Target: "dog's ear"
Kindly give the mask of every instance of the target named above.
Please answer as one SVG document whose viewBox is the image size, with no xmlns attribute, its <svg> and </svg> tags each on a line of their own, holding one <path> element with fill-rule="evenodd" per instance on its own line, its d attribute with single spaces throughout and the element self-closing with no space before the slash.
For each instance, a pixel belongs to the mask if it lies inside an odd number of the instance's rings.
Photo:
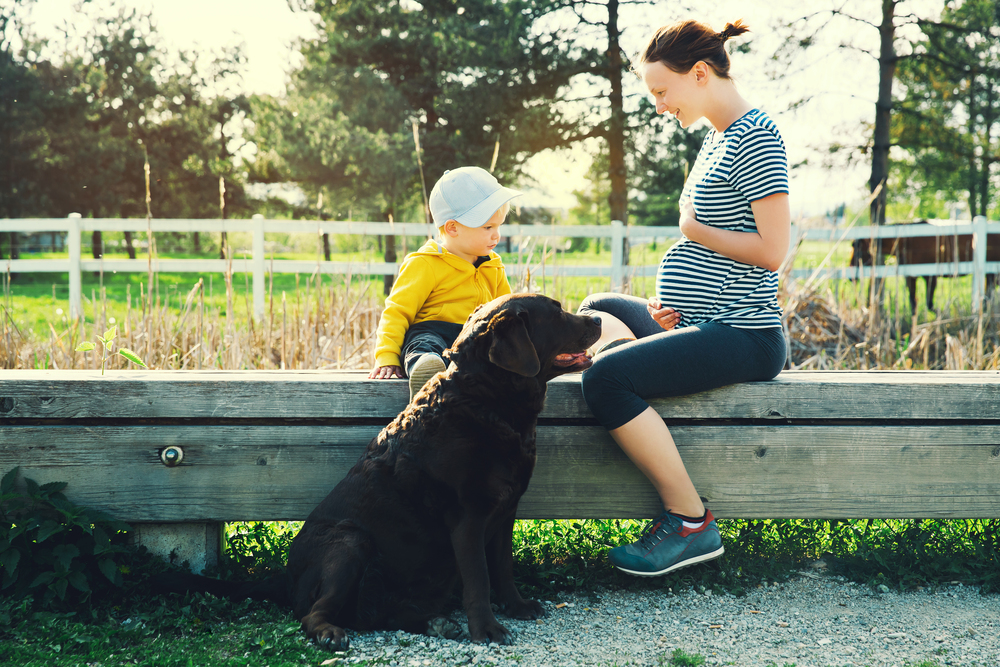
<svg viewBox="0 0 1000 667">
<path fill-rule="evenodd" d="M 527 314 L 523 311 L 515 313 L 508 310 L 500 313 L 491 320 L 489 328 L 492 334 L 489 355 L 490 361 L 501 368 L 528 377 L 534 377 L 539 373 L 541 366 L 534 346 L 529 337 L 526 326 Z"/>
</svg>

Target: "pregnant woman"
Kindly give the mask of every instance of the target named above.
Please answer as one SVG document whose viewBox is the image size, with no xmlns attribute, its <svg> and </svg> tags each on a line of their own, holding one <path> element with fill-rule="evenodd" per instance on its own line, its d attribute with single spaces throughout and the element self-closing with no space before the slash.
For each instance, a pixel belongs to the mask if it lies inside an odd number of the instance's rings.
<svg viewBox="0 0 1000 667">
<path fill-rule="evenodd" d="M 613 549 L 608 557 L 620 570 L 640 576 L 655 576 L 721 556 L 724 550 L 715 519 L 705 507 L 686 470 L 667 426 L 645 399 L 689 394 L 740 382 L 773 379 L 783 367 L 786 355 L 780 308 L 777 303 L 778 269 L 788 250 L 790 230 L 786 147 L 772 119 L 744 99 L 730 76 L 726 40 L 748 31 L 740 20 L 717 32 L 696 21 L 686 21 L 657 29 L 634 66 L 652 96 L 659 114 L 671 114 L 683 129 L 704 118 L 711 126 L 680 196 L 682 239 L 665 253 L 658 268 L 655 296 L 648 299 L 612 293 L 593 294 L 582 302 L 579 313 L 600 317 L 602 330 L 593 367 L 583 375 L 582 387 L 588 406 L 628 456 L 652 483 L 663 503 L 664 512 L 648 524 L 638 542 Z"/>
</svg>

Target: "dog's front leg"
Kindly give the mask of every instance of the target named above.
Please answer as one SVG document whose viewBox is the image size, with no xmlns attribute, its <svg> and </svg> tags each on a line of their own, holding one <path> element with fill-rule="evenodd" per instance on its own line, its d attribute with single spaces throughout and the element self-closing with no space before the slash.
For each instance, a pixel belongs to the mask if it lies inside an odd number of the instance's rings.
<svg viewBox="0 0 1000 667">
<path fill-rule="evenodd" d="M 509 631 L 496 620 L 490 605 L 490 583 L 485 548 L 485 518 L 481 515 L 469 516 L 467 513 L 451 531 L 451 540 L 463 586 L 463 604 L 468 617 L 469 634 L 472 641 L 479 643 L 494 642 L 501 644 L 512 644 L 512 637 Z"/>
<path fill-rule="evenodd" d="M 525 600 L 520 594 L 514 582 L 513 571 L 512 540 L 516 508 L 501 520 L 499 527 L 486 546 L 486 553 L 491 585 L 497 596 L 497 600 L 505 614 L 510 617 L 525 620 L 539 619 L 546 614 L 542 606 L 537 600 Z"/>
</svg>

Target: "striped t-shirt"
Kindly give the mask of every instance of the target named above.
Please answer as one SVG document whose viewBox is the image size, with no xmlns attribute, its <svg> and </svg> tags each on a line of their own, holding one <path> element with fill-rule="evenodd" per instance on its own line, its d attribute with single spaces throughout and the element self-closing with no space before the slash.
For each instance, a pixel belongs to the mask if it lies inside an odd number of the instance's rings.
<svg viewBox="0 0 1000 667">
<path fill-rule="evenodd" d="M 757 231 L 750 203 L 777 193 L 789 193 L 785 146 L 774 122 L 762 111 L 755 109 L 748 112 L 720 133 L 713 129 L 707 134 L 681 194 L 680 206 L 692 200 L 698 222 L 724 229 L 745 232 Z M 665 253 L 657 271 L 656 290 L 660 303 L 681 312 L 678 328 L 713 321 L 736 327 L 753 329 L 781 327 L 781 309 L 777 302 L 778 275 L 761 267 L 735 261 L 686 238 L 682 238 Z"/>
</svg>

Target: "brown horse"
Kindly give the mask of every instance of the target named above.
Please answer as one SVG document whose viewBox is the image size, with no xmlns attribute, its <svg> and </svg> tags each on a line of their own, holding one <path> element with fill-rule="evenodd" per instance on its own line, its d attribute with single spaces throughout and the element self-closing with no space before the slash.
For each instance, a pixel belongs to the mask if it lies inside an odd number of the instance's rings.
<svg viewBox="0 0 1000 667">
<path fill-rule="evenodd" d="M 945 235 L 881 239 L 883 256 L 895 256 L 898 265 L 913 264 L 931 264 L 973 261 L 972 234 L 955 235 Z M 852 253 L 849 265 L 853 267 L 872 266 L 872 251 L 878 239 L 855 239 L 852 243 Z M 987 262 L 1000 261 L 1000 235 L 995 234 L 987 236 Z M 928 310 L 934 313 L 933 298 L 938 276 L 924 276 L 926 287 L 926 301 Z M 916 277 L 907 276 L 906 281 L 912 314 L 916 312 Z M 997 279 L 997 274 L 987 274 L 986 279 L 986 296 L 991 294 Z M 912 225 L 917 224 L 932 227 L 926 223 L 904 223 Z"/>
</svg>

